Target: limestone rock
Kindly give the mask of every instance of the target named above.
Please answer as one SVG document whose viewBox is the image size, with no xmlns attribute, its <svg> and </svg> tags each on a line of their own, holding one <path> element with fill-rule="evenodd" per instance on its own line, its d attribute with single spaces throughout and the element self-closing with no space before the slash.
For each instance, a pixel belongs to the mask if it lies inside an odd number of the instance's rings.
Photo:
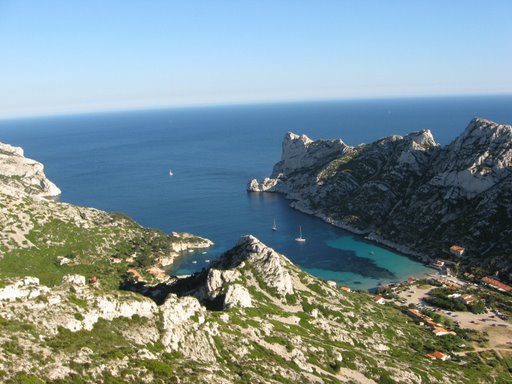
<svg viewBox="0 0 512 384">
<path fill-rule="evenodd" d="M 26 158 L 22 149 L 18 147 L 14 147 L 8 144 L 0 143 L 0 175 L 3 179 L 0 185 L 0 192 L 8 195 L 15 196 L 22 194 L 26 194 L 44 197 L 53 197 L 61 194 L 61 190 L 44 175 L 44 166 L 40 163 L 34 160 Z"/>
<path fill-rule="evenodd" d="M 49 288 L 44 286 L 39 285 L 39 279 L 34 277 L 25 277 L 25 278 L 18 280 L 11 284 L 5 287 L 0 289 L 0 301 L 14 301 L 20 299 L 33 299 L 45 293 L 49 292 Z"/>
<path fill-rule="evenodd" d="M 84 276 L 80 275 L 65 275 L 62 280 L 63 284 L 67 283 L 76 286 L 81 287 L 86 285 L 86 279 Z"/>
<path fill-rule="evenodd" d="M 291 262 L 284 256 L 279 254 L 274 250 L 264 244 L 255 237 L 251 235 L 242 236 L 234 249 L 226 254 L 220 256 L 218 260 L 212 264 L 212 268 L 222 267 L 223 268 L 233 268 L 238 267 L 242 262 L 249 263 L 265 282 L 269 286 L 276 289 L 280 295 L 293 294 L 294 291 L 291 277 L 285 266 L 286 264 L 291 265 Z"/>
<path fill-rule="evenodd" d="M 251 297 L 247 289 L 243 286 L 239 284 L 230 285 L 226 293 L 224 301 L 224 308 L 238 307 L 243 308 L 249 308 L 253 306 Z"/>
<path fill-rule="evenodd" d="M 208 272 L 206 287 L 208 298 L 212 299 L 218 296 L 222 291 L 222 289 L 226 283 L 231 283 L 235 281 L 240 277 L 240 273 L 236 270 L 219 270 L 214 268 L 210 268 Z"/>
</svg>

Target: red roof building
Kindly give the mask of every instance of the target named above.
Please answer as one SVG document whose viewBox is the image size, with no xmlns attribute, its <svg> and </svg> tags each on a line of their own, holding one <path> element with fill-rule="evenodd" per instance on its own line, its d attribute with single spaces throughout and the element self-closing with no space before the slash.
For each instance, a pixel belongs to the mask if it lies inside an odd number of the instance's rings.
<svg viewBox="0 0 512 384">
<path fill-rule="evenodd" d="M 450 247 L 450 252 L 455 255 L 458 256 L 462 256 L 464 254 L 465 250 L 463 247 L 456 245 L 454 245 Z"/>
<path fill-rule="evenodd" d="M 508 292 L 512 292 L 512 287 L 506 284 L 505 284 L 498 280 L 491 277 L 483 277 L 481 280 L 482 282 L 487 284 L 488 285 L 501 291 Z"/>
</svg>

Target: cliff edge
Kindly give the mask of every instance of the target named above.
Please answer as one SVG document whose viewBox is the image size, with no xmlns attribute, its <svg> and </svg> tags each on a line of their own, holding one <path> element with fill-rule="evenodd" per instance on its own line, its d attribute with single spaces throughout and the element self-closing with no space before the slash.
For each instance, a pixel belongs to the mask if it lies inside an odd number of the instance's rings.
<svg viewBox="0 0 512 384">
<path fill-rule="evenodd" d="M 472 120 L 462 134 L 444 148 L 437 144 L 428 129 L 403 136 L 395 135 L 355 147 L 345 146 L 341 140 L 312 140 L 303 135 L 287 134 L 284 139 L 281 161 L 276 164 L 271 176 L 261 182 L 250 180 L 247 190 L 257 192 L 280 192 L 293 201 L 292 207 L 316 215 L 333 224 L 365 235 L 369 238 L 426 260 L 443 255 L 448 258 L 450 245 L 464 246 L 466 252 L 460 261 L 462 265 L 489 273 L 500 272 L 505 279 L 512 280 L 512 126 L 495 123 L 484 119 L 477 118 Z"/>
</svg>

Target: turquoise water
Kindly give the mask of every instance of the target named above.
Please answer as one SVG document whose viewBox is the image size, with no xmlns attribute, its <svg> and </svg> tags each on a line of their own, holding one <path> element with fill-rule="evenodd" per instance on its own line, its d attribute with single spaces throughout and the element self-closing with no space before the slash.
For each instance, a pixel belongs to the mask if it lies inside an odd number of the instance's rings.
<svg viewBox="0 0 512 384">
<path fill-rule="evenodd" d="M 327 241 L 327 246 L 341 250 L 348 249 L 353 250 L 358 257 L 366 258 L 373 261 L 377 266 L 387 270 L 392 270 L 396 277 L 396 280 L 390 279 L 389 280 L 370 276 L 363 276 L 359 274 L 350 272 L 336 272 L 332 271 L 327 274 L 321 272 L 323 271 L 313 269 L 308 271 L 313 274 L 320 275 L 324 277 L 344 284 L 351 287 L 359 287 L 367 289 L 385 283 L 404 280 L 410 276 L 414 276 L 419 277 L 428 273 L 434 272 L 431 268 L 421 265 L 409 258 L 400 258 L 400 262 L 397 264 L 397 254 L 389 249 L 381 247 L 373 243 L 363 241 L 359 238 L 351 236 L 342 236 L 335 239 Z"/>
<path fill-rule="evenodd" d="M 210 238 L 217 244 L 204 255 L 200 252 L 186 253 L 175 266 L 173 273 L 189 273 L 207 266 L 206 259 L 211 260 L 234 245 L 241 235 L 251 233 L 286 256 L 306 270 L 320 277 L 332 279 L 355 288 L 370 288 L 386 282 L 406 279 L 410 275 L 422 274 L 427 270 L 424 266 L 404 256 L 369 243 L 347 232 L 291 209 L 284 197 L 273 194 L 252 194 L 245 191 L 247 180 L 269 175 L 275 162 L 280 159 L 282 138 L 287 131 L 307 134 L 313 138 L 341 138 L 349 144 L 368 142 L 392 134 L 405 134 L 414 130 L 430 128 L 439 142 L 446 144 L 461 133 L 472 117 L 481 116 L 503 123 L 512 123 L 512 96 L 488 97 L 369 100 L 177 109 L 107 113 L 0 121 L 0 141 L 24 147 L 26 155 L 44 163 L 47 175 L 63 190 L 62 201 L 112 211 L 123 211 L 144 225 L 159 228 L 165 231 L 186 231 Z M 294 242 L 300 224 L 307 240 L 305 244 Z M 276 233 L 270 230 L 275 217 L 279 229 Z M 168 176 L 171 167 L 175 176 Z"/>
</svg>

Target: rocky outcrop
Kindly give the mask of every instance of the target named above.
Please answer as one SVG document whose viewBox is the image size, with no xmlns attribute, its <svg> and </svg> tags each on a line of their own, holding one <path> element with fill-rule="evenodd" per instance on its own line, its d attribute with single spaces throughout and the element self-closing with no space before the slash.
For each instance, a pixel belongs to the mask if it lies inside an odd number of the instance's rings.
<svg viewBox="0 0 512 384">
<path fill-rule="evenodd" d="M 271 177 L 260 183 L 256 180 L 249 181 L 248 190 L 256 192 L 266 191 L 282 193 L 294 201 L 290 205 L 304 212 L 314 214 L 326 221 L 358 233 L 366 234 L 370 238 L 422 258 L 437 257 L 455 243 L 466 248 L 463 265 L 482 267 L 489 272 L 500 270 L 504 278 L 512 279 L 512 193 L 510 188 L 512 175 L 512 126 L 499 124 L 482 119 L 474 119 L 456 140 L 444 147 L 437 145 L 429 129 L 403 136 L 394 135 L 371 143 L 349 148 L 340 141 L 312 140 L 302 135 L 287 134 L 284 139 L 282 158 L 275 166 Z"/>
<path fill-rule="evenodd" d="M 5 287 L 0 289 L 0 301 L 13 301 L 27 299 L 33 299 L 42 295 L 48 292 L 50 288 L 43 286 L 39 286 L 39 279 L 34 277 L 25 277 L 10 284 Z"/>
<path fill-rule="evenodd" d="M 224 308 L 227 309 L 234 307 L 244 308 L 248 308 L 253 307 L 252 299 L 248 290 L 243 286 L 239 284 L 234 284 L 229 286 L 226 292 L 224 302 Z"/>
<path fill-rule="evenodd" d="M 209 268 L 197 274 L 178 280 L 174 292 L 178 292 L 183 296 L 192 296 L 196 297 L 207 306 L 226 309 L 231 307 L 248 308 L 253 306 L 253 300 L 249 291 L 244 284 L 249 278 L 270 289 L 281 298 L 294 293 L 294 289 L 290 269 L 294 266 L 287 258 L 264 244 L 252 235 L 242 236 L 235 247 L 221 255 L 210 264 Z"/>
<path fill-rule="evenodd" d="M 182 252 L 191 249 L 198 249 L 207 248 L 213 246 L 214 244 L 211 240 L 198 236 L 188 233 L 184 233 L 172 232 L 171 235 L 173 236 L 174 240 L 171 246 L 172 251 L 177 252 Z"/>
<path fill-rule="evenodd" d="M 24 157 L 24 153 L 22 148 L 0 143 L 0 176 L 3 180 L 0 184 L 0 193 L 17 196 L 21 193 L 34 196 L 49 197 L 54 197 L 61 194 L 61 190 L 44 175 L 44 166 L 40 163 L 34 160 Z"/>
<path fill-rule="evenodd" d="M 232 276 L 237 276 L 236 271 L 248 267 L 267 285 L 275 290 L 280 295 L 293 294 L 294 291 L 291 277 L 286 266 L 293 265 L 287 258 L 264 244 L 252 235 L 242 236 L 234 248 L 219 257 L 216 261 L 212 263 L 210 273 L 216 269 L 223 270 L 222 277 L 225 280 L 227 273 L 230 281 L 235 281 Z"/>
</svg>

